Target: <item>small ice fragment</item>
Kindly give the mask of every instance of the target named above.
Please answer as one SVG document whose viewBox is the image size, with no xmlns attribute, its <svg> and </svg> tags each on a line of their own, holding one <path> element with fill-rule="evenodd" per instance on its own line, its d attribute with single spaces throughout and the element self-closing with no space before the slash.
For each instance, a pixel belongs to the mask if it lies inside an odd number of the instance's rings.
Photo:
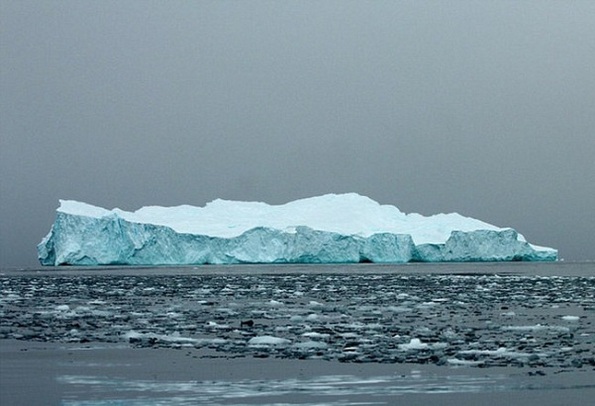
<svg viewBox="0 0 595 406">
<path fill-rule="evenodd" d="M 302 342 L 295 345 L 296 348 L 303 349 L 325 349 L 329 346 L 326 343 L 318 341 L 313 341 L 309 340 L 311 341 Z"/>
<path fill-rule="evenodd" d="M 479 365 L 484 363 L 484 361 L 483 361 L 461 360 L 456 358 L 449 358 L 451 359 L 447 359 L 447 363 L 451 365 L 458 366 L 472 366 Z"/>
<path fill-rule="evenodd" d="M 277 345 L 282 345 L 289 344 L 290 340 L 278 337 L 270 336 L 259 336 L 251 338 L 247 343 L 252 346 L 256 346 Z"/>
<path fill-rule="evenodd" d="M 312 339 L 325 339 L 330 337 L 330 335 L 325 333 L 311 332 L 305 332 L 307 333 L 303 333 L 302 336 L 311 338 Z"/>
<path fill-rule="evenodd" d="M 405 344 L 400 344 L 399 347 L 402 350 L 418 350 L 427 349 L 429 344 L 421 342 L 421 340 L 417 338 L 412 338 L 409 343 Z"/>
</svg>

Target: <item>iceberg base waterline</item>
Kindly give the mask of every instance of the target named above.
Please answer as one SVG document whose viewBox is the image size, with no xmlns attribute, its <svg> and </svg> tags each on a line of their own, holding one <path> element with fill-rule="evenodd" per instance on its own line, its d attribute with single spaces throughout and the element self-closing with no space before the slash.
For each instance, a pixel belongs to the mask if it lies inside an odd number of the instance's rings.
<svg viewBox="0 0 595 406">
<path fill-rule="evenodd" d="M 111 211 L 72 201 L 62 201 L 51 230 L 38 246 L 38 256 L 42 265 L 181 265 L 259 263 L 347 263 L 370 262 L 378 263 L 496 261 L 551 261 L 557 259 L 557 250 L 531 245 L 513 229 L 496 227 L 455 213 L 430 217 L 401 213 L 396 207 L 380 205 L 372 200 L 355 194 L 329 195 L 292 202 L 285 205 L 273 206 L 257 203 L 215 201 L 202 208 L 183 206 L 168 208 L 150 207 L 131 213 L 115 209 Z"/>
</svg>

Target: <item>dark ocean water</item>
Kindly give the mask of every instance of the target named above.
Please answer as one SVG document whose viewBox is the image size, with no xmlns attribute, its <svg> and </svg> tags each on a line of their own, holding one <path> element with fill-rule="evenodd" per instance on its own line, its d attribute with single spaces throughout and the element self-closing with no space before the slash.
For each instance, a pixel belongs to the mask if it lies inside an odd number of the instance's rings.
<svg viewBox="0 0 595 406">
<path fill-rule="evenodd" d="M 191 361 L 189 376 L 202 379 L 186 380 L 174 373 L 154 379 L 141 378 L 130 369 L 128 374 L 97 373 L 89 359 L 77 370 L 61 370 L 51 380 L 61 388 L 62 404 L 274 404 L 282 401 L 288 404 L 391 404 L 390 398 L 410 393 L 431 395 L 438 393 L 463 394 L 502 393 L 550 390 L 594 391 L 595 381 L 584 377 L 595 376 L 595 263 L 490 263 L 380 265 L 268 265 L 130 268 L 49 268 L 0 272 L 0 341 L 5 348 L 30 344 L 91 351 L 124 350 L 129 357 L 151 349 L 150 354 L 185 354 L 180 364 Z M 236 367 L 246 362 L 261 362 L 262 372 L 251 370 L 233 380 L 191 371 L 193 365 L 216 363 Z M 314 376 L 281 376 L 269 369 L 280 368 L 275 362 L 298 362 L 307 369 L 322 364 L 329 374 L 317 370 Z M 3 382 L 11 372 L 3 369 Z M 94 364 L 101 366 L 101 354 Z M 365 364 L 366 372 L 356 373 Z"/>
</svg>

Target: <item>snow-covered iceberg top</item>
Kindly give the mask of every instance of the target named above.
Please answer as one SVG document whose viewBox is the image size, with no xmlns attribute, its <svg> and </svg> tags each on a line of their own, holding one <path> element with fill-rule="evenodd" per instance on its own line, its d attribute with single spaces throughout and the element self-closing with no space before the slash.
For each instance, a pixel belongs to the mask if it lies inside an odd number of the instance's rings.
<svg viewBox="0 0 595 406">
<path fill-rule="evenodd" d="M 380 204 L 366 197 L 351 193 L 338 195 L 333 194 L 297 200 L 283 205 L 270 205 L 258 202 L 238 202 L 218 199 L 202 207 L 184 205 L 175 207 L 146 206 L 132 213 L 118 209 L 109 210 L 71 200 L 61 200 L 54 226 L 38 247 L 40 262 L 45 265 L 71 264 L 76 265 L 129 264 L 276 263 L 366 262 L 548 260 L 557 260 L 557 250 L 530 245 L 513 229 L 499 227 L 454 213 L 426 217 L 419 214 L 405 214 L 393 206 Z"/>
</svg>

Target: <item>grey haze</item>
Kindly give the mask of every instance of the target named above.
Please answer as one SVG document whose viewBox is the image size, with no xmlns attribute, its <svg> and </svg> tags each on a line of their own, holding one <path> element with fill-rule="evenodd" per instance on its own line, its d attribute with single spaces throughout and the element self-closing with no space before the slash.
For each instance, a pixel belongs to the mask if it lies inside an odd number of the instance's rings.
<svg viewBox="0 0 595 406">
<path fill-rule="evenodd" d="M 426 214 L 454 211 L 501 226 L 514 227 L 534 243 L 559 248 L 562 259 L 577 260 L 595 259 L 595 1 L 208 1 L 0 1 L 0 266 L 37 266 L 35 247 L 51 226 L 59 198 L 75 199 L 110 208 L 133 210 L 145 205 L 203 204 L 216 198 L 264 201 L 275 204 L 326 193 L 357 192 L 405 211 Z"/>
</svg>

